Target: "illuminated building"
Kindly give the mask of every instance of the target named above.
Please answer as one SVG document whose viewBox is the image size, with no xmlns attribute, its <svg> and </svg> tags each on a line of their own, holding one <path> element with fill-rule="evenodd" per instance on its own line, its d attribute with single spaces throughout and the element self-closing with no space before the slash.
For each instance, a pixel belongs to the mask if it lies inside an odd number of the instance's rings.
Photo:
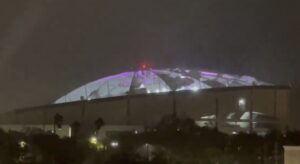
<svg viewBox="0 0 300 164">
<path fill-rule="evenodd" d="M 83 85 L 58 99 L 54 103 L 63 103 L 76 101 L 83 100 L 90 100 L 102 98 L 122 96 L 130 94 L 135 94 L 157 93 L 175 91 L 182 91 L 186 90 L 195 91 L 212 88 L 234 87 L 249 86 L 266 86 L 271 84 L 259 81 L 252 77 L 248 76 L 241 76 L 225 74 L 221 74 L 213 72 L 203 71 L 199 70 L 179 69 L 145 69 L 148 67 L 143 65 L 141 70 L 133 72 L 126 72 L 102 78 L 87 84 Z"/>
<path fill-rule="evenodd" d="M 111 126 L 116 131 L 121 131 L 125 129 L 135 131 L 132 127 L 154 127 L 164 115 L 175 115 L 180 118 L 192 118 L 198 126 L 206 126 L 218 129 L 225 132 L 234 134 L 239 131 L 248 132 L 264 133 L 271 129 L 277 128 L 283 130 L 289 126 L 288 116 L 289 106 L 289 96 L 290 88 L 285 86 L 277 86 L 270 83 L 263 82 L 249 76 L 240 76 L 199 70 L 179 69 L 152 69 L 145 65 L 141 70 L 122 73 L 102 78 L 82 86 L 57 99 L 54 104 L 23 109 L 18 109 L 0 116 L 0 120 L 2 126 L 11 124 L 24 126 L 31 125 L 48 125 L 53 123 L 53 116 L 57 113 L 61 114 L 64 118 L 64 124 L 69 125 L 76 121 L 80 122 L 85 131 L 92 131 L 96 119 L 101 117 L 107 126 Z"/>
</svg>

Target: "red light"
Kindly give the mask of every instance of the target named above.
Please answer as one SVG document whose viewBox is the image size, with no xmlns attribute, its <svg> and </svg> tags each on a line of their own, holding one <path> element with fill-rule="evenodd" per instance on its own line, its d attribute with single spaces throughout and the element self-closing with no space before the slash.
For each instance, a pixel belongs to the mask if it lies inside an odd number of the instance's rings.
<svg viewBox="0 0 300 164">
<path fill-rule="evenodd" d="M 142 67 L 144 69 L 148 68 L 147 67 L 146 64 L 143 64 Z"/>
<path fill-rule="evenodd" d="M 147 64 L 142 64 L 141 67 L 143 69 L 148 69 L 149 67 L 149 65 Z"/>
</svg>

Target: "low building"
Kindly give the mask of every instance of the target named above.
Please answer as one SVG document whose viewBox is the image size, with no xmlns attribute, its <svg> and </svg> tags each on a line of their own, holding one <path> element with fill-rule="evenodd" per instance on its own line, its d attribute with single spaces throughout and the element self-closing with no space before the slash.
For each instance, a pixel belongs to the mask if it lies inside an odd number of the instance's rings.
<svg viewBox="0 0 300 164">
<path fill-rule="evenodd" d="M 299 164 L 300 162 L 300 146 L 284 146 L 284 164 Z"/>
</svg>

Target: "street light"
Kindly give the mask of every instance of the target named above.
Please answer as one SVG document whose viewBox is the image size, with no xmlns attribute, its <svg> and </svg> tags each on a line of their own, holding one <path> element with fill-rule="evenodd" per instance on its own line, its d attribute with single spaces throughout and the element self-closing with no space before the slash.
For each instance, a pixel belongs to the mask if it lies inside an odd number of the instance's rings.
<svg viewBox="0 0 300 164">
<path fill-rule="evenodd" d="M 97 138 L 94 136 L 92 136 L 89 140 L 90 143 L 94 145 L 96 145 L 98 142 Z"/>
<path fill-rule="evenodd" d="M 19 142 L 19 144 L 20 148 L 24 149 L 26 147 L 27 143 L 26 142 L 22 140 L 22 141 Z"/>
<path fill-rule="evenodd" d="M 118 141 L 112 141 L 110 144 L 111 147 L 114 148 L 118 147 L 119 145 Z"/>
</svg>

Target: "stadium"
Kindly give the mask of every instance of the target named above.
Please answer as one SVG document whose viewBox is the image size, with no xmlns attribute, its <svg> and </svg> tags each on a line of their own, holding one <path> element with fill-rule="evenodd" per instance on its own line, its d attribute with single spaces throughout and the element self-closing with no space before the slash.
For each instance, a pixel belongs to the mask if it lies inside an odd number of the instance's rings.
<svg viewBox="0 0 300 164">
<path fill-rule="evenodd" d="M 32 128 L 40 129 L 46 131 L 52 130 L 53 126 L 53 118 L 55 114 L 60 114 L 63 118 L 63 128 L 65 128 L 65 135 L 71 135 L 70 125 L 74 122 L 79 122 L 85 133 L 92 133 L 95 120 L 100 117 L 105 121 L 105 131 L 141 131 L 146 128 L 153 127 L 166 115 L 174 115 L 180 118 L 192 118 L 198 126 L 216 128 L 224 132 L 232 134 L 240 132 L 254 132 L 260 134 L 265 134 L 268 130 L 275 129 L 283 130 L 289 126 L 288 117 L 290 88 L 286 86 L 280 86 L 258 80 L 250 76 L 243 76 L 220 73 L 204 70 L 176 69 L 152 69 L 144 65 L 140 70 L 126 72 L 102 78 L 81 86 L 60 97 L 56 101 L 51 104 L 35 107 L 15 110 L 1 115 L 0 122 L 3 129 L 8 130 L 17 130 L 21 131 L 25 129 Z"/>
</svg>

